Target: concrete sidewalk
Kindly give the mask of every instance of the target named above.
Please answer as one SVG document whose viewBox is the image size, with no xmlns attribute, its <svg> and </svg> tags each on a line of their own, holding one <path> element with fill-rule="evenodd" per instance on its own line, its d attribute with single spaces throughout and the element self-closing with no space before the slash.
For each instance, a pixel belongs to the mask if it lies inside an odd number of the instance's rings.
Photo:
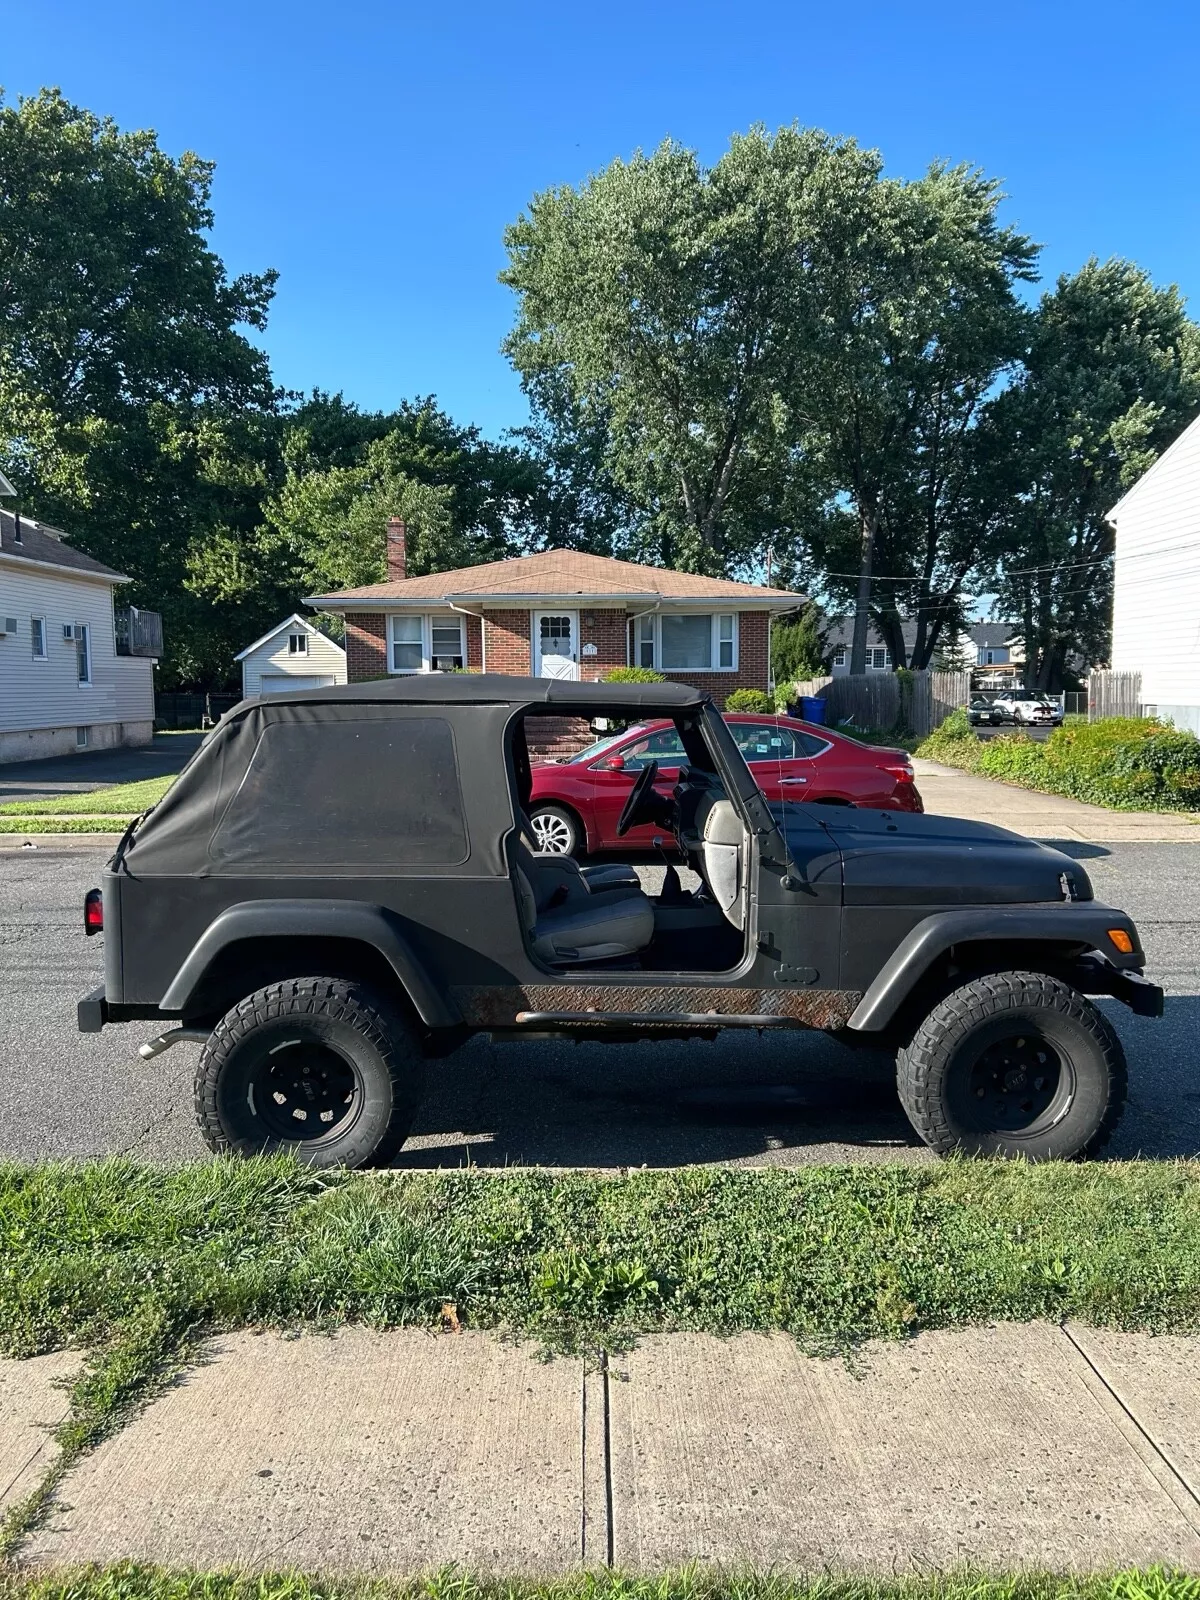
<svg viewBox="0 0 1200 1600">
<path fill-rule="evenodd" d="M 44 1527 L 27 1540 L 20 1559 L 36 1565 L 134 1559 L 178 1565 L 411 1573 L 452 1562 L 498 1573 L 551 1573 L 607 1564 L 634 1571 L 698 1562 L 889 1574 L 956 1568 L 1094 1570 L 1154 1563 L 1200 1570 L 1200 1339 L 1153 1338 L 1043 1325 L 1003 1325 L 869 1347 L 856 1366 L 804 1357 L 785 1336 L 656 1336 L 596 1367 L 571 1358 L 551 1361 L 487 1335 L 346 1330 L 334 1338 L 240 1334 L 215 1340 L 208 1358 L 64 1478 Z M 29 1492 L 31 1453 L 58 1404 L 50 1366 L 0 1363 L 0 1402 L 12 1416 L 0 1429 L 0 1470 L 22 1462 L 20 1485 Z"/>
<path fill-rule="evenodd" d="M 1200 842 L 1200 820 L 1184 813 L 1119 812 L 1054 795 L 1045 795 L 920 758 L 912 758 L 917 782 L 927 813 L 991 823 L 1037 839 L 1104 844 L 1126 842 Z"/>
</svg>

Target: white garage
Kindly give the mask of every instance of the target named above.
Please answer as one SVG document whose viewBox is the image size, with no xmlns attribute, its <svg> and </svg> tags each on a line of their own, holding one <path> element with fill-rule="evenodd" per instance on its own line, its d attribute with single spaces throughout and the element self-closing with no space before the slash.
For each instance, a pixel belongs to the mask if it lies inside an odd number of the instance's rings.
<svg viewBox="0 0 1200 1600">
<path fill-rule="evenodd" d="M 345 651 L 302 616 L 294 613 L 235 657 L 242 667 L 243 697 L 307 690 L 343 683 L 347 680 Z"/>
</svg>

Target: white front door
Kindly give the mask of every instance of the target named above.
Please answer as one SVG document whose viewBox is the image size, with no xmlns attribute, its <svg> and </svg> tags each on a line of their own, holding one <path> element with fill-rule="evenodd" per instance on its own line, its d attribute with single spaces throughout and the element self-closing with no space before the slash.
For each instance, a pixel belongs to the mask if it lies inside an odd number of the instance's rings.
<svg viewBox="0 0 1200 1600">
<path fill-rule="evenodd" d="M 547 611 L 533 613 L 534 676 L 574 680 L 579 678 L 578 659 L 578 614 L 573 612 Z"/>
</svg>

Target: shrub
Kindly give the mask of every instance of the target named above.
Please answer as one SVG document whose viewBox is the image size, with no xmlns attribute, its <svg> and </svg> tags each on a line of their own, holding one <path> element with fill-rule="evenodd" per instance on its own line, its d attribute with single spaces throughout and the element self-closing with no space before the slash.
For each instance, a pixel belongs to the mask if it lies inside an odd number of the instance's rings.
<svg viewBox="0 0 1200 1600">
<path fill-rule="evenodd" d="M 1116 809 L 1200 810 L 1200 738 L 1167 726 L 1153 718 L 1108 718 L 1089 723 L 1066 723 L 1041 743 L 1020 732 L 983 741 L 974 736 L 964 711 L 956 711 L 919 748 L 917 754 L 998 779 Z"/>
<path fill-rule="evenodd" d="M 735 713 L 770 714 L 775 710 L 773 698 L 764 691 L 747 688 L 741 688 L 731 692 L 725 699 L 725 711 Z"/>
<path fill-rule="evenodd" d="M 601 681 L 608 683 L 659 683 L 667 681 L 663 674 L 652 669 L 640 666 L 626 666 L 610 669 L 604 674 Z"/>
</svg>

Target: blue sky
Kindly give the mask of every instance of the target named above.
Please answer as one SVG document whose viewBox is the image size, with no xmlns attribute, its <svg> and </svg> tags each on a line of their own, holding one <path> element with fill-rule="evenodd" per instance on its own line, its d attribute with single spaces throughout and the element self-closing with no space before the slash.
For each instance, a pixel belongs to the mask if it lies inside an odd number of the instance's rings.
<svg viewBox="0 0 1200 1600">
<path fill-rule="evenodd" d="M 918 4 L 861 0 L 857 5 L 664 3 L 454 5 L 205 0 L 202 5 L 44 0 L 6 8 L 0 36 L 0 80 L 10 98 L 56 83 L 71 98 L 127 128 L 152 126 L 169 152 L 191 148 L 217 162 L 215 244 L 232 272 L 276 266 L 282 277 L 265 341 L 278 382 L 301 390 L 320 385 L 373 408 L 432 391 L 457 419 L 476 422 L 493 437 L 524 418 L 522 395 L 498 347 L 512 320 L 511 295 L 495 281 L 503 262 L 502 229 L 541 187 L 580 180 L 615 157 L 673 136 L 715 161 L 732 131 L 799 120 L 879 146 L 892 173 L 913 176 L 936 157 L 974 162 L 1006 181 L 1007 216 L 1044 244 L 1044 276 L 1074 269 L 1091 254 L 1132 256 L 1162 282 L 1177 281 L 1200 316 L 1200 9 L 1193 3 Z"/>
</svg>

